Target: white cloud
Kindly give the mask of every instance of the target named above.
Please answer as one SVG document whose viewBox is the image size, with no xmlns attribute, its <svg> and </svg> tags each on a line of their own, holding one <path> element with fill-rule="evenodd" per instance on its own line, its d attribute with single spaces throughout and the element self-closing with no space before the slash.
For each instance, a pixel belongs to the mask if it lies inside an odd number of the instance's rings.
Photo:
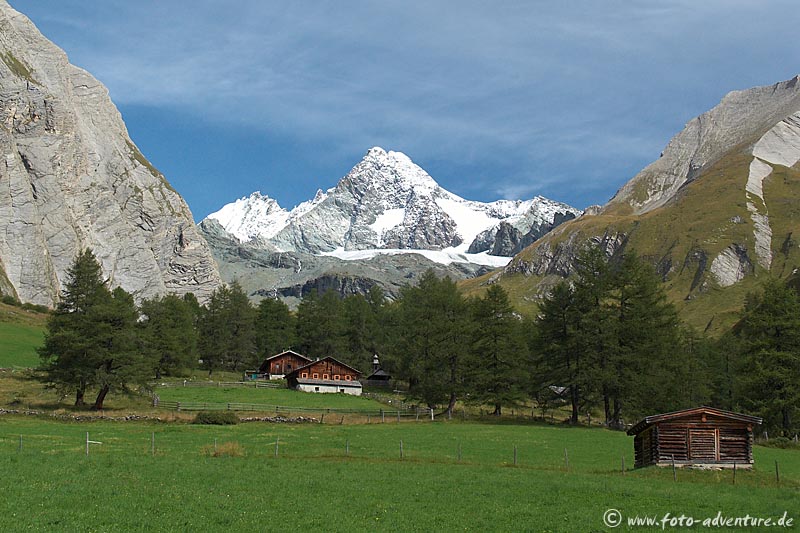
<svg viewBox="0 0 800 533">
<path fill-rule="evenodd" d="M 583 178 L 580 168 L 608 165 L 611 173 L 624 166 L 619 160 L 653 160 L 662 146 L 689 118 L 710 108 L 729 90 L 778 81 L 794 74 L 800 52 L 771 37 L 796 27 L 800 14 L 791 3 L 775 0 L 756 3 L 716 0 L 544 2 L 514 1 L 498 3 L 468 0 L 458 2 L 341 0 L 334 2 L 240 0 L 227 3 L 209 0 L 136 1 L 10 0 L 16 8 L 53 27 L 57 44 L 68 49 L 71 59 L 105 82 L 117 104 L 179 108 L 209 121 L 300 139 L 319 139 L 357 154 L 373 144 L 404 147 L 412 157 L 482 161 L 483 167 L 505 158 L 508 177 L 485 185 L 505 196 L 542 187 L 552 189 L 572 174 L 575 188 L 595 189 L 597 179 L 615 180 L 613 187 L 631 176 L 610 177 L 594 169 Z"/>
</svg>

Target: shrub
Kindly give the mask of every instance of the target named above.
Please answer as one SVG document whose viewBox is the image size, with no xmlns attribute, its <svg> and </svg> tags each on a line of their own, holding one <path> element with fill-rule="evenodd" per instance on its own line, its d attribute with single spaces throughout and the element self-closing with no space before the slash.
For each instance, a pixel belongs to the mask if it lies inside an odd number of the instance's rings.
<svg viewBox="0 0 800 533">
<path fill-rule="evenodd" d="M 20 301 L 15 298 L 14 296 L 6 294 L 4 294 L 0 297 L 0 301 L 5 304 L 18 307 L 21 305 Z"/>
<path fill-rule="evenodd" d="M 758 444 L 765 447 L 787 449 L 800 449 L 800 445 L 792 439 L 788 438 L 784 436 L 781 436 L 767 440 L 759 440 Z"/>
<path fill-rule="evenodd" d="M 238 424 L 239 418 L 234 412 L 228 411 L 201 411 L 197 413 L 197 414 L 193 422 L 195 424 L 230 425 Z"/>
<path fill-rule="evenodd" d="M 246 454 L 244 448 L 237 442 L 226 442 L 218 445 L 206 445 L 201 450 L 202 455 L 210 457 L 244 457 Z"/>
<path fill-rule="evenodd" d="M 40 313 L 49 313 L 50 309 L 46 306 L 38 304 L 25 303 L 20 306 L 26 310 L 35 312 Z"/>
</svg>

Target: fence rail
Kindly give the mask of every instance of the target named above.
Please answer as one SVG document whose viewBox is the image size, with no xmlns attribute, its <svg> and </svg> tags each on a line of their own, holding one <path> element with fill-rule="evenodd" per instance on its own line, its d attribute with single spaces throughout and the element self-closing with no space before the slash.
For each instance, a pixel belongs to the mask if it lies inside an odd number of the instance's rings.
<svg viewBox="0 0 800 533">
<path fill-rule="evenodd" d="M 429 416 L 428 411 L 413 409 L 396 409 L 392 410 L 370 409 L 307 407 L 297 407 L 235 402 L 199 402 L 159 400 L 153 402 L 155 407 L 179 411 L 246 411 L 257 412 L 296 413 L 300 412 L 324 414 L 351 414 L 389 419 L 400 417 L 405 418 L 413 417 L 418 418 Z"/>
<path fill-rule="evenodd" d="M 206 387 L 210 388 L 214 387 L 225 388 L 241 387 L 262 388 L 283 388 L 280 384 L 268 382 L 260 381 L 217 382 L 213 381 L 185 381 L 171 382 L 159 382 L 151 384 L 155 387 L 164 387 L 168 388 L 173 387 Z"/>
</svg>

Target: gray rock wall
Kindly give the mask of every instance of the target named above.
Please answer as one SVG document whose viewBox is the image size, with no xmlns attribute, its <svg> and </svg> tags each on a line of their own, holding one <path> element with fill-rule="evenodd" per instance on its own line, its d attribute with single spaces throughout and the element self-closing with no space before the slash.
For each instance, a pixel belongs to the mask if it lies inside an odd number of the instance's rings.
<svg viewBox="0 0 800 533">
<path fill-rule="evenodd" d="M 70 64 L 65 53 L 42 36 L 30 21 L 0 0 L 0 213 L 0 260 L 8 282 L 22 301 L 52 306 L 58 300 L 65 273 L 81 248 L 92 247 L 112 285 L 121 286 L 140 299 L 169 292 L 195 293 L 202 302 L 221 281 L 207 244 L 194 225 L 192 215 L 182 198 L 136 148 L 106 88 L 88 73 Z"/>
</svg>

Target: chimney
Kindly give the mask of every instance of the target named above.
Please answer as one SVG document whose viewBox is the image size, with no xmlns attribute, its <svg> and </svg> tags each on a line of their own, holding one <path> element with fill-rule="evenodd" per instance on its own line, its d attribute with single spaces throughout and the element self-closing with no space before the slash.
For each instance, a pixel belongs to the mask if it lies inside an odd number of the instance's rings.
<svg viewBox="0 0 800 533">
<path fill-rule="evenodd" d="M 379 358 L 377 354 L 374 354 L 372 363 L 373 367 L 373 372 L 377 372 L 380 368 Z"/>
</svg>

